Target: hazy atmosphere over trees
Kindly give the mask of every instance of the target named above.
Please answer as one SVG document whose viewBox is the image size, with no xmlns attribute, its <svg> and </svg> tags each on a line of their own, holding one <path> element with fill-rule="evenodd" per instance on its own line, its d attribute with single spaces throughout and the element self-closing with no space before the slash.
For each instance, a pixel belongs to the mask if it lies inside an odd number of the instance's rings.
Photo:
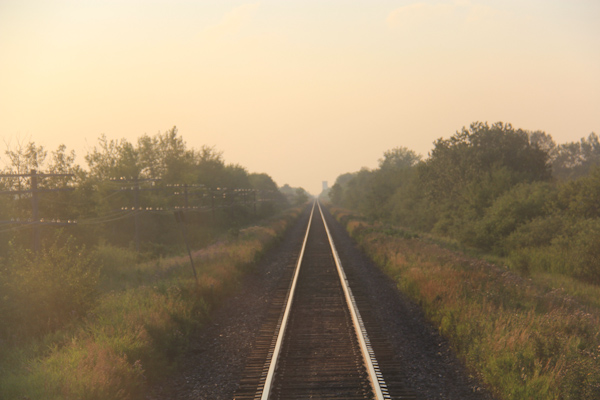
<svg viewBox="0 0 600 400">
<path fill-rule="evenodd" d="M 401 147 L 386 151 L 379 163 L 379 168 L 340 175 L 329 193 L 332 203 L 358 210 L 367 215 L 419 231 L 429 232 L 453 238 L 466 245 L 509 258 L 514 267 L 524 272 L 531 270 L 553 271 L 600 283 L 600 211 L 600 145 L 595 132 L 577 142 L 556 144 L 551 136 L 539 131 L 529 132 L 504 123 L 489 124 L 476 122 L 449 137 L 436 140 L 432 151 L 423 159 L 411 150 Z"/>
<path fill-rule="evenodd" d="M 215 323 L 215 310 L 237 297 L 236 319 L 260 324 L 260 308 L 273 306 L 252 281 L 275 290 L 275 270 L 286 275 L 294 236 L 309 216 L 308 204 L 317 196 L 347 246 L 370 257 L 359 268 L 371 279 L 385 273 L 390 291 L 376 294 L 403 304 L 419 321 L 380 303 L 371 308 L 382 320 L 409 321 L 407 328 L 421 338 L 436 336 L 427 352 L 390 329 L 390 337 L 405 342 L 408 352 L 392 356 L 419 388 L 429 382 L 462 384 L 475 399 L 484 385 L 499 399 L 600 399 L 600 0 L 487 0 L 307 0 L 213 1 L 0 0 L 0 399 L 147 400 L 149 391 L 176 376 L 188 350 L 224 368 L 243 366 L 244 350 L 231 343 L 231 356 L 206 357 L 201 347 L 232 340 L 233 331 L 247 338 L 263 329 Z M 418 353 L 444 364 L 452 357 L 465 366 L 463 380 L 453 368 L 419 381 L 436 368 L 403 362 Z M 176 390 L 198 389 L 205 383 L 194 370 Z M 226 375 L 210 367 L 212 387 L 225 390 Z M 238 294 L 242 288 L 255 291 L 255 303 Z M 277 262 L 262 268 L 273 252 Z M 194 343 L 207 333 L 206 343 Z"/>
</svg>

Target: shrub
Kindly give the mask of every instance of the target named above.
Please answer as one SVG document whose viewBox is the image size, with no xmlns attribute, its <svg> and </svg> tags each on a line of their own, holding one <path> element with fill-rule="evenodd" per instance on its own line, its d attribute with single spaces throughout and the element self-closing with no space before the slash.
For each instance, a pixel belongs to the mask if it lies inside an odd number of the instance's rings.
<svg viewBox="0 0 600 400">
<path fill-rule="evenodd" d="M 540 182 L 529 184 L 519 184 L 497 199 L 485 212 L 484 216 L 475 223 L 475 233 L 472 244 L 485 250 L 494 250 L 499 253 L 505 253 L 501 245 L 503 240 L 521 226 L 536 218 L 544 217 L 549 214 L 549 205 L 555 194 L 552 186 L 547 183 Z"/>
<path fill-rule="evenodd" d="M 381 229 L 372 223 L 364 223 L 364 233 L 357 240 L 367 253 L 388 275 L 396 280 L 398 288 L 414 299 L 423 309 L 427 316 L 470 368 L 478 374 L 500 398 L 523 399 L 598 399 L 600 394 L 600 333 L 598 329 L 600 318 L 596 309 L 584 307 L 561 290 L 551 290 L 532 279 L 524 279 L 500 267 L 441 248 L 434 244 L 390 234 L 390 228 Z M 514 261 L 525 269 L 542 259 L 547 263 L 546 268 L 554 268 L 572 258 L 577 266 L 581 262 L 575 255 L 586 261 L 583 265 L 593 265 L 600 250 L 600 221 L 576 223 L 561 237 L 565 238 L 564 248 L 559 245 L 558 237 L 545 246 L 516 249 Z M 346 216 L 347 227 L 354 221 Z"/>
<path fill-rule="evenodd" d="M 36 336 L 56 330 L 73 319 L 85 315 L 95 302 L 97 295 L 97 286 L 99 271 L 86 249 L 75 246 L 73 238 L 69 237 L 64 241 L 59 236 L 54 243 L 37 254 L 12 246 L 9 256 L 0 272 L 0 279 L 3 295 L 0 299 L 0 318 L 3 322 L 0 328 L 0 335 L 6 339 L 22 339 Z"/>
<path fill-rule="evenodd" d="M 527 223 L 521 225 L 503 240 L 503 248 L 508 252 L 516 250 L 520 248 L 548 246 L 556 236 L 560 235 L 564 227 L 565 223 L 560 216 L 553 215 L 551 216 L 535 218 Z"/>
<path fill-rule="evenodd" d="M 600 218 L 583 220 L 576 223 L 564 234 L 555 239 L 553 242 L 556 252 L 562 255 L 564 273 L 589 281 L 600 284 Z"/>
</svg>

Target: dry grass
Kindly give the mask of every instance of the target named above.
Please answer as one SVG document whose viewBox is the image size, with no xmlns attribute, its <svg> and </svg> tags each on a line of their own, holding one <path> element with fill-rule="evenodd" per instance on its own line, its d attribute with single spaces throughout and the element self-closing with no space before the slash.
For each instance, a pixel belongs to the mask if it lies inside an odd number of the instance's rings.
<svg viewBox="0 0 600 400">
<path fill-rule="evenodd" d="M 381 228 L 359 220 L 354 222 L 347 212 L 334 211 L 336 217 L 344 222 L 367 253 L 397 282 L 399 289 L 407 293 L 421 305 L 429 318 L 449 340 L 457 353 L 473 371 L 481 377 L 501 399 L 600 399 L 600 310 L 597 302 L 582 302 L 556 287 L 557 279 L 552 279 L 554 287 L 537 281 L 523 278 L 508 270 L 480 260 L 471 258 L 423 241 L 388 234 Z M 569 292 L 574 293 L 577 282 L 569 281 Z M 598 293 L 589 289 L 584 293 Z"/>
<path fill-rule="evenodd" d="M 140 264 L 131 264 L 131 256 L 124 254 L 125 265 L 114 265 L 106 269 L 110 275 L 103 278 L 104 293 L 97 306 L 83 321 L 47 336 L 13 348 L 0 348 L 0 398 L 8 400 L 45 399 L 133 400 L 143 398 L 146 381 L 163 378 L 175 364 L 178 357 L 186 347 L 189 334 L 200 326 L 214 305 L 235 289 L 241 277 L 278 238 L 299 214 L 299 210 L 292 210 L 280 218 L 271 220 L 267 224 L 242 230 L 235 240 L 223 240 L 193 253 L 199 276 L 199 285 L 194 281 L 187 257 L 177 257 Z"/>
</svg>

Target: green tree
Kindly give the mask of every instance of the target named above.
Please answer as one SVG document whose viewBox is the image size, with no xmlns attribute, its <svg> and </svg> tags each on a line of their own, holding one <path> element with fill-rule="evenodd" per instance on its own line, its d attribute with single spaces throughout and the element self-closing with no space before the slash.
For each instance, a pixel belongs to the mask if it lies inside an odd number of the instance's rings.
<svg viewBox="0 0 600 400">
<path fill-rule="evenodd" d="M 47 152 L 43 146 L 38 146 L 33 142 L 23 143 L 17 140 L 17 143 L 12 149 L 9 143 L 5 152 L 8 162 L 5 166 L 5 172 L 15 174 L 25 174 L 34 169 L 39 170 L 44 168 Z"/>
<path fill-rule="evenodd" d="M 591 172 L 587 175 L 575 180 L 567 182 L 560 187 L 559 198 L 559 205 L 564 212 L 576 218 L 600 218 L 600 165 L 592 168 Z"/>
<path fill-rule="evenodd" d="M 424 183 L 431 198 L 437 201 L 450 202 L 459 207 L 465 204 L 474 209 L 479 213 L 491 205 L 494 199 L 518 183 L 550 180 L 551 176 L 548 153 L 531 141 L 526 131 L 514 129 L 510 124 L 496 123 L 490 126 L 486 123 L 477 122 L 470 125 L 469 129 L 464 128 L 449 139 L 437 139 L 429 158 L 420 168 L 420 178 Z M 485 187 L 485 191 L 477 190 L 478 187 Z"/>
<path fill-rule="evenodd" d="M 222 186 L 222 179 L 225 167 L 221 152 L 216 151 L 214 147 L 206 146 L 202 146 L 198 155 L 198 159 L 196 167 L 198 183 L 205 185 L 206 187 L 214 189 Z"/>
<path fill-rule="evenodd" d="M 571 142 L 560 145 L 553 149 L 552 153 L 552 166 L 554 174 L 559 180 L 572 180 L 584 176 L 589 173 L 592 167 L 600 164 L 600 141 L 597 135 L 592 132 L 587 138 L 583 138 L 578 142 Z"/>
<path fill-rule="evenodd" d="M 179 136 L 177 128 L 173 127 L 172 129 L 151 137 L 147 135 L 142 136 L 138 141 L 138 146 L 139 160 L 142 167 L 141 175 L 145 177 L 156 179 L 161 179 L 165 184 L 184 183 L 192 183 L 197 179 L 194 166 L 197 164 L 197 154 L 192 150 L 188 150 L 186 144 L 181 136 Z"/>
<path fill-rule="evenodd" d="M 297 205 L 301 205 L 307 202 L 309 198 L 308 193 L 302 188 L 297 188 L 296 191 L 296 198 L 295 202 Z"/>
<path fill-rule="evenodd" d="M 392 149 L 385 152 L 383 158 L 379 160 L 379 169 L 384 170 L 396 170 L 405 169 L 413 167 L 422 160 L 422 157 L 413 151 L 405 147 L 397 147 Z"/>
<path fill-rule="evenodd" d="M 100 181 L 106 181 L 112 179 L 117 179 L 123 177 L 129 179 L 135 177 L 139 177 L 142 170 L 137 151 L 131 143 L 124 139 L 118 140 L 108 140 L 106 136 L 102 134 L 99 139 L 98 146 L 94 146 L 91 152 L 86 155 L 85 159 L 88 165 L 90 177 Z"/>
<path fill-rule="evenodd" d="M 248 177 L 249 182 L 252 188 L 258 190 L 265 191 L 278 192 L 277 184 L 274 181 L 268 174 L 264 173 L 251 173 Z"/>
</svg>

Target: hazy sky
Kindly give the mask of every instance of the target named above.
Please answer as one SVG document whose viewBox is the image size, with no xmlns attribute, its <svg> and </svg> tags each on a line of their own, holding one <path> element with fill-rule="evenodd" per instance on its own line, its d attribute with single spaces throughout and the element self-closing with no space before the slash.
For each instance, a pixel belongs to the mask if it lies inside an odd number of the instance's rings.
<svg viewBox="0 0 600 400">
<path fill-rule="evenodd" d="M 219 0 L 207 1 L 139 0 L 0 0 L 0 136 L 4 141 L 31 140 L 53 151 L 61 142 L 77 152 L 80 162 L 102 133 L 113 139 L 125 138 L 133 142 L 144 133 L 152 135 L 175 126 L 191 148 L 209 144 L 222 151 L 226 162 L 243 164 L 250 172 L 267 172 L 280 185 L 302 186 L 314 194 L 320 192 L 322 179 L 332 183 L 339 174 L 375 166 L 385 150 L 402 145 L 426 156 L 436 138 L 450 136 L 473 121 L 508 122 L 519 128 L 546 131 L 559 143 L 577 140 L 593 132 L 600 133 L 600 0 L 475 0 L 433 1 L 267 0 L 255 2 Z"/>
</svg>

